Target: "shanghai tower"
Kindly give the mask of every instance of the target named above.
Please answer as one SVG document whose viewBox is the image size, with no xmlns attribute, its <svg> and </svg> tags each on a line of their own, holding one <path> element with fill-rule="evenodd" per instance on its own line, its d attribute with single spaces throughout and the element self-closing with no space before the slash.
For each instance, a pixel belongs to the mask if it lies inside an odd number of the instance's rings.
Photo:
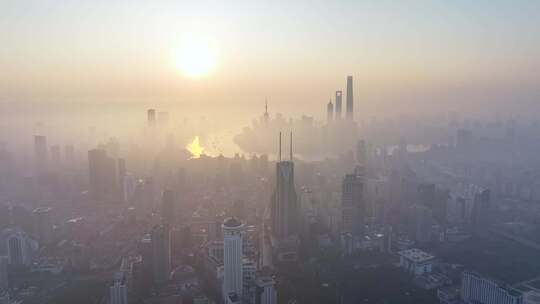
<svg viewBox="0 0 540 304">
<path fill-rule="evenodd" d="M 353 96 L 353 80 L 352 76 L 347 76 L 346 99 L 346 119 L 349 120 L 353 120 L 354 105 Z"/>
</svg>

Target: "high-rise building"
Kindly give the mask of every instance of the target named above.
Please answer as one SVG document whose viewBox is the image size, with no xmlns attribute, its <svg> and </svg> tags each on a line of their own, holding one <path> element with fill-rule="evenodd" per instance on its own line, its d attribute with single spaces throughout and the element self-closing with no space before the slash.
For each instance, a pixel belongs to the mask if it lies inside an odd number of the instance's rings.
<svg viewBox="0 0 540 304">
<path fill-rule="evenodd" d="M 476 236 L 483 237 L 487 236 L 489 228 L 490 198 L 490 189 L 480 189 L 474 196 L 473 206 L 472 211 L 472 221 L 473 231 Z"/>
<path fill-rule="evenodd" d="M 290 160 L 286 161 L 281 160 L 281 132 L 279 143 L 280 148 L 279 156 L 279 160 L 276 165 L 276 182 L 275 189 L 272 196 L 271 207 L 271 211 L 272 233 L 275 238 L 282 239 L 298 234 L 299 212 L 299 208 L 297 200 L 297 196 L 294 183 L 294 164 L 292 154 L 292 132 L 291 135 Z"/>
<path fill-rule="evenodd" d="M 94 149 L 88 151 L 89 176 L 90 194 L 93 198 L 98 199 L 111 198 L 118 194 L 117 166 L 115 160 L 107 156 L 107 152 L 102 149 Z"/>
<path fill-rule="evenodd" d="M 117 160 L 117 168 L 118 166 L 117 173 L 117 182 L 118 188 L 120 192 L 120 198 L 125 201 L 127 201 L 128 193 L 128 187 L 126 187 L 126 184 L 128 184 L 127 177 L 127 172 L 125 159 L 121 158 Z"/>
<path fill-rule="evenodd" d="M 477 273 L 468 271 L 464 271 L 462 276 L 461 291 L 462 300 L 468 304 L 523 304 L 523 293 L 505 284 L 489 278 L 484 277 Z"/>
<path fill-rule="evenodd" d="M 356 148 L 356 161 L 360 166 L 367 167 L 367 151 L 366 142 L 363 140 L 358 140 Z"/>
<path fill-rule="evenodd" d="M 123 178 L 126 176 L 127 172 L 125 159 L 118 159 L 117 163 L 118 167 L 118 175 L 119 183 L 121 183 L 123 182 Z"/>
<path fill-rule="evenodd" d="M 347 233 L 351 233 L 355 235 L 359 235 L 363 233 L 365 210 L 364 188 L 365 180 L 364 171 L 363 167 L 357 166 L 352 174 L 347 174 L 344 178 L 342 184 L 342 199 L 341 203 L 342 219 L 342 232 Z"/>
<path fill-rule="evenodd" d="M 170 229 L 168 225 L 160 225 L 155 227 L 154 227 L 151 233 L 152 252 L 152 256 L 153 278 L 155 283 L 160 285 L 167 282 L 169 278 L 170 274 L 171 266 L 171 242 Z"/>
<path fill-rule="evenodd" d="M 353 115 L 354 111 L 353 88 L 353 80 L 352 76 L 347 76 L 347 86 L 346 91 L 347 89 L 346 104 L 346 119 L 348 120 L 352 120 L 354 119 Z"/>
<path fill-rule="evenodd" d="M 255 295 L 255 289 L 254 291 L 256 277 L 258 268 L 258 263 L 252 260 L 246 258 L 242 260 L 242 265 L 243 297 L 247 303 L 248 299 L 253 299 Z M 245 238 L 243 241 L 246 242 Z M 245 250 L 245 248 L 242 249 Z"/>
<path fill-rule="evenodd" d="M 433 216 L 432 209 L 422 204 L 417 203 L 410 207 L 411 215 L 410 213 L 411 223 L 411 235 L 418 244 L 424 244 L 431 241 L 433 221 Z"/>
<path fill-rule="evenodd" d="M 473 134 L 471 130 L 462 129 L 458 129 L 456 132 L 456 136 L 455 145 L 458 150 L 463 151 L 470 149 L 473 143 Z"/>
<path fill-rule="evenodd" d="M 172 225 L 175 223 L 175 214 L 176 210 L 177 198 L 176 192 L 172 190 L 167 189 L 163 191 L 161 201 L 161 218 L 163 224 Z"/>
<path fill-rule="evenodd" d="M 53 241 L 53 232 L 52 213 L 52 209 L 47 207 L 41 207 L 43 208 L 38 208 L 33 211 L 34 221 L 34 234 L 38 241 L 40 247 L 49 244 Z"/>
<path fill-rule="evenodd" d="M 116 272 L 114 276 L 113 282 L 109 288 L 109 304 L 128 304 L 126 276 L 124 272 Z"/>
<path fill-rule="evenodd" d="M 37 135 L 34 138 L 35 166 L 38 173 L 42 173 L 46 171 L 48 168 L 48 153 L 47 140 L 45 136 Z"/>
<path fill-rule="evenodd" d="M 156 122 L 156 110 L 154 109 L 148 109 L 147 112 L 147 119 L 148 125 L 152 127 L 155 126 Z"/>
<path fill-rule="evenodd" d="M 67 165 L 70 166 L 74 164 L 75 158 L 75 150 L 73 145 L 66 145 L 64 148 L 64 159 Z"/>
<path fill-rule="evenodd" d="M 268 103 L 266 99 L 265 100 L 265 108 L 264 117 L 264 121 L 267 122 L 269 121 L 268 104 Z"/>
<path fill-rule="evenodd" d="M 8 268 L 9 258 L 6 256 L 0 256 L 0 295 L 4 292 L 8 290 L 9 285 L 8 278 Z"/>
<path fill-rule="evenodd" d="M 61 158 L 60 147 L 59 145 L 53 145 L 50 149 L 51 158 L 51 162 L 53 167 L 57 167 L 59 166 L 61 162 Z"/>
<path fill-rule="evenodd" d="M 234 218 L 229 218 L 224 221 L 222 226 L 224 242 L 224 267 L 223 290 L 223 295 L 225 300 L 229 294 L 234 293 L 238 296 L 242 296 L 243 288 L 243 279 L 242 270 L 243 266 L 242 262 L 243 254 L 242 238 L 243 224 L 238 220 Z"/>
<path fill-rule="evenodd" d="M 334 107 L 331 101 L 331 99 L 327 105 L 327 122 L 330 123 L 334 118 Z"/>
<path fill-rule="evenodd" d="M 341 116 L 342 110 L 342 91 L 336 91 L 335 94 L 335 119 L 338 120 L 342 118 Z"/>
<path fill-rule="evenodd" d="M 417 189 L 418 203 L 424 206 L 431 208 L 433 208 L 435 204 L 436 198 L 436 188 L 435 184 L 431 183 L 421 183 L 418 187 Z"/>
<path fill-rule="evenodd" d="M 277 304 L 277 292 L 275 286 L 275 282 L 272 277 L 267 276 L 263 276 L 256 279 L 255 283 L 256 285 L 256 291 L 255 304 Z"/>
<path fill-rule="evenodd" d="M 153 252 L 151 235 L 145 235 L 141 240 L 138 245 L 138 253 L 141 255 L 142 259 L 140 263 L 134 263 L 133 274 L 133 289 L 135 293 L 140 295 L 149 294 L 151 289 L 153 285 Z"/>
</svg>

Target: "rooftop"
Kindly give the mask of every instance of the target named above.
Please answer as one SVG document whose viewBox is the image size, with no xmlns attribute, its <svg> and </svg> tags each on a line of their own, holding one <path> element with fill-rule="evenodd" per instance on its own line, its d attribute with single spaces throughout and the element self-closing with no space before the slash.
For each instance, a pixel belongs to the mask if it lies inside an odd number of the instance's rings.
<svg viewBox="0 0 540 304">
<path fill-rule="evenodd" d="M 431 260 L 435 258 L 436 257 L 432 255 L 421 250 L 416 248 L 412 248 L 412 249 L 403 250 L 398 252 L 399 255 L 414 262 L 425 262 Z"/>
<path fill-rule="evenodd" d="M 47 213 L 51 211 L 53 209 L 49 207 L 39 207 L 32 211 L 35 213 Z"/>
<path fill-rule="evenodd" d="M 232 228 L 241 226 L 242 224 L 239 220 L 233 217 L 232 217 L 225 220 L 223 226 L 226 227 Z"/>
</svg>

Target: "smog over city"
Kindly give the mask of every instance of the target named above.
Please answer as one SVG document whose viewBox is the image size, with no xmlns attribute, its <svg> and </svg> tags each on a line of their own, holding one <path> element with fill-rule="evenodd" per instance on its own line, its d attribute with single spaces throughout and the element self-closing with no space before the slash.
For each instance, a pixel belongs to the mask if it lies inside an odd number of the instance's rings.
<svg viewBox="0 0 540 304">
<path fill-rule="evenodd" d="M 0 0 L 0 304 L 432 304 L 540 304 L 540 2 L 531 0 L 419 1 L 319 0 L 158 1 Z"/>
</svg>

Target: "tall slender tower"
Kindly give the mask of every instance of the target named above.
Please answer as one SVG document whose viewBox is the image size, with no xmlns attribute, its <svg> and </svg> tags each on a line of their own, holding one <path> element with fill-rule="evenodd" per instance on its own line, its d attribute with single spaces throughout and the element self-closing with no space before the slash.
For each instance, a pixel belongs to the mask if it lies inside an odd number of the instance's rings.
<svg viewBox="0 0 540 304">
<path fill-rule="evenodd" d="M 341 119 L 342 107 L 342 91 L 336 91 L 335 100 L 335 119 L 337 120 Z"/>
<path fill-rule="evenodd" d="M 223 297 L 227 298 L 229 294 L 234 293 L 240 298 L 242 295 L 243 284 L 242 263 L 242 236 L 243 224 L 235 218 L 229 218 L 224 221 L 222 226 L 224 242 L 224 267 L 223 290 Z"/>
<path fill-rule="evenodd" d="M 264 118 L 265 122 L 268 122 L 269 120 L 268 105 L 267 99 L 265 99 L 265 109 Z"/>
<path fill-rule="evenodd" d="M 352 76 L 347 76 L 347 86 L 346 107 L 346 119 L 348 120 L 352 120 L 354 119 L 353 114 L 354 110 L 353 89 L 353 80 Z"/>
<path fill-rule="evenodd" d="M 281 160 L 281 133 L 280 136 L 280 154 L 279 161 L 276 165 L 276 184 L 274 192 L 272 196 L 271 205 L 272 235 L 278 239 L 284 239 L 290 236 L 297 235 L 298 231 L 297 223 L 299 222 L 297 196 L 294 184 L 294 166 L 292 150 L 292 134 L 291 132 L 290 155 L 290 161 L 285 161 Z"/>
<path fill-rule="evenodd" d="M 331 99 L 327 105 L 327 123 L 330 123 L 334 118 L 334 107 L 331 101 Z"/>
</svg>

